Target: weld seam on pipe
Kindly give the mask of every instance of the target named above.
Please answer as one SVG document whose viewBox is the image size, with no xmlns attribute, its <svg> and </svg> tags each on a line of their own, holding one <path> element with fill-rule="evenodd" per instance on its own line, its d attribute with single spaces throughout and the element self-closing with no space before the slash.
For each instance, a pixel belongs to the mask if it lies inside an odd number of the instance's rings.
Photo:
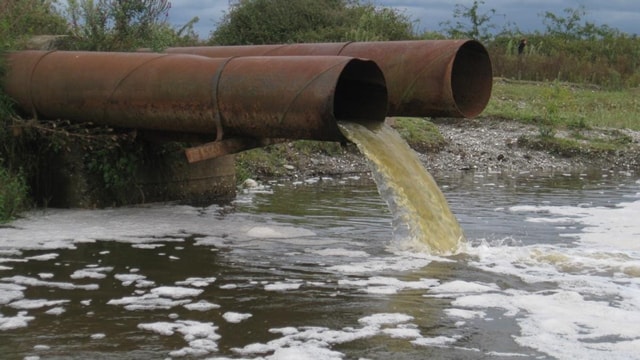
<svg viewBox="0 0 640 360">
<path fill-rule="evenodd" d="M 281 49 L 287 47 L 287 45 L 283 45 L 285 44 L 269 49 L 262 54 L 260 55 L 265 56 L 271 56 L 270 53 L 272 52 L 276 52 Z"/>
<path fill-rule="evenodd" d="M 113 96 L 125 80 L 126 80 L 134 73 L 143 67 L 157 60 L 165 57 L 171 54 L 158 54 L 159 56 L 150 59 L 146 61 L 141 63 L 137 66 L 133 68 L 124 75 L 118 81 L 114 86 L 108 97 L 106 102 L 107 104 L 113 100 Z M 106 105 L 103 109 L 103 119 L 107 117 L 108 108 Z"/>
<path fill-rule="evenodd" d="M 229 57 L 224 60 L 219 66 L 217 70 L 212 79 L 212 101 L 213 121 L 215 125 L 216 129 L 216 141 L 221 141 L 224 135 L 224 131 L 222 123 L 223 122 L 222 115 L 220 111 L 220 107 L 218 95 L 219 93 L 219 89 L 220 79 L 225 68 L 227 64 L 237 57 Z"/>
<path fill-rule="evenodd" d="M 342 52 L 350 45 L 355 42 L 353 41 L 350 41 L 343 43 L 342 47 L 339 49 L 336 55 L 341 55 L 342 57 Z"/>
<path fill-rule="evenodd" d="M 28 96 L 31 107 L 31 112 L 34 118 L 38 118 L 36 107 L 32 93 L 32 85 L 36 70 L 41 61 L 46 57 L 53 53 L 57 50 L 51 50 L 46 52 L 40 56 L 31 69 L 29 76 L 28 87 L 27 86 L 28 92 Z"/>
</svg>

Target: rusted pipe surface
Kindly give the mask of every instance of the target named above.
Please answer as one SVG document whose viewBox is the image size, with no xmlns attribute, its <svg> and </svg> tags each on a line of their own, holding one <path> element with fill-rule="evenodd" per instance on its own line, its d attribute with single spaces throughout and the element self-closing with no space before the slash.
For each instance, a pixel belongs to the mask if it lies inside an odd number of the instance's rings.
<svg viewBox="0 0 640 360">
<path fill-rule="evenodd" d="M 419 41 L 363 42 L 274 45 L 236 46 L 192 47 L 170 48 L 165 51 L 171 53 L 186 53 L 212 57 L 244 56 L 337 55 L 371 59 L 379 65 L 385 76 L 389 93 L 389 116 L 473 117 L 479 114 L 486 106 L 490 97 L 492 85 L 492 68 L 488 53 L 482 44 L 474 40 L 427 40 Z"/>
<path fill-rule="evenodd" d="M 387 96 L 384 77 L 374 62 L 341 56 L 287 57 L 253 57 L 213 58 L 184 54 L 178 54 L 22 51 L 8 54 L 8 69 L 4 85 L 5 90 L 25 112 L 41 118 L 62 118 L 74 121 L 95 123 L 118 127 L 211 134 L 220 141 L 222 134 L 237 137 L 310 139 L 321 140 L 344 140 L 336 124 L 336 119 L 356 120 L 361 119 L 384 120 L 387 106 Z"/>
</svg>

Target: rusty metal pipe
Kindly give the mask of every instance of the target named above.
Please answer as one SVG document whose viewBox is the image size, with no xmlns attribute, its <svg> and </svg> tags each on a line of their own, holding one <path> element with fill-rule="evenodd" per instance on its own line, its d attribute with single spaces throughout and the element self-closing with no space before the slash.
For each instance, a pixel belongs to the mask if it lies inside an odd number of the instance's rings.
<svg viewBox="0 0 640 360">
<path fill-rule="evenodd" d="M 281 56 L 302 55 L 307 56 L 330 55 L 348 56 L 371 59 L 379 65 L 386 78 L 389 95 L 389 116 L 473 117 L 481 113 L 489 101 L 492 85 L 492 67 L 488 53 L 482 44 L 474 40 L 427 40 L 423 41 L 359 42 L 276 45 L 237 46 L 181 47 L 165 49 L 169 53 L 186 53 L 212 57 L 247 56 Z"/>
<path fill-rule="evenodd" d="M 229 137 L 278 138 L 329 140 L 345 140 L 336 123 L 337 119 L 356 121 L 363 118 L 383 122 L 387 108 L 387 94 L 383 74 L 374 62 L 341 56 L 289 57 L 232 57 L 217 59 L 185 54 L 178 54 L 22 51 L 8 54 L 8 71 L 5 77 L 4 90 L 25 112 L 40 118 L 61 118 L 81 122 L 89 122 L 117 127 L 209 134 L 218 140 Z"/>
</svg>

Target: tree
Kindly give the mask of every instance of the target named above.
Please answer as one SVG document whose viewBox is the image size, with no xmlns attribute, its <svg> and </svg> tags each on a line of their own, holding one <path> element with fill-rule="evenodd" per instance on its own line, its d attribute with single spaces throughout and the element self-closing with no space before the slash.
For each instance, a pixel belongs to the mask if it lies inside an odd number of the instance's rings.
<svg viewBox="0 0 640 360">
<path fill-rule="evenodd" d="M 397 40 L 414 38 L 412 22 L 407 16 L 391 8 L 378 8 L 370 4 L 355 7 L 351 10 L 354 12 L 354 22 L 351 29 L 346 33 L 346 39 L 354 41 L 374 41 Z"/>
<path fill-rule="evenodd" d="M 61 34 L 66 32 L 66 22 L 63 16 L 58 13 L 55 8 L 56 0 L 2 0 L 0 3 L 0 49 L 11 48 L 18 43 L 34 35 L 49 34 Z"/>
<path fill-rule="evenodd" d="M 496 9 L 491 9 L 484 13 L 480 13 L 480 6 L 486 3 L 481 0 L 474 0 L 470 7 L 460 4 L 456 4 L 454 8 L 453 16 L 456 20 L 455 24 L 448 20 L 439 24 L 444 27 L 444 31 L 451 37 L 456 38 L 471 38 L 486 41 L 492 39 L 491 30 L 495 29 L 495 25 L 490 22 L 496 14 Z"/>
<path fill-rule="evenodd" d="M 360 4 L 358 0 L 241 0 L 231 6 L 229 12 L 225 14 L 210 38 L 209 43 L 226 45 L 287 43 L 358 40 L 393 40 L 413 38 L 412 23 L 404 14 L 392 9 Z"/>
<path fill-rule="evenodd" d="M 110 51 L 115 50 L 130 50 L 144 46 L 155 48 L 167 46 L 173 38 L 174 32 L 167 22 L 168 12 L 172 4 L 167 0 L 69 0 L 66 11 L 70 24 L 70 31 L 76 39 L 76 47 L 85 50 Z"/>
<path fill-rule="evenodd" d="M 564 16 L 553 13 L 548 11 L 543 14 L 543 22 L 546 27 L 546 34 L 560 38 L 577 40 L 578 39 L 594 39 L 610 37 L 614 37 L 620 35 L 618 30 L 612 28 L 606 25 L 599 26 L 591 22 L 583 21 L 584 17 L 587 13 L 585 6 L 582 5 L 577 8 L 566 8 L 563 10 Z"/>
</svg>

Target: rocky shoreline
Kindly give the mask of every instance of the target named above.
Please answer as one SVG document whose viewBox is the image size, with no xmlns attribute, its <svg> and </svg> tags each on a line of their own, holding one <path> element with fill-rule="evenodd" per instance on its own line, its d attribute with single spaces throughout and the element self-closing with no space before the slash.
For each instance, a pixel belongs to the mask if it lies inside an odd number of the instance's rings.
<svg viewBox="0 0 640 360">
<path fill-rule="evenodd" d="M 537 126 L 506 120 L 483 118 L 470 120 L 466 119 L 445 119 L 433 121 L 446 141 L 446 145 L 439 151 L 433 152 L 418 153 L 426 168 L 432 173 L 466 171 L 495 172 L 546 172 L 577 172 L 591 170 L 640 172 L 640 131 L 618 130 L 632 141 L 620 150 L 607 152 L 582 153 L 569 156 L 557 154 L 547 149 L 534 149 L 519 143 L 519 139 L 524 136 L 534 137 L 540 132 Z M 345 176 L 364 173 L 370 171 L 366 159 L 361 155 L 353 144 L 349 144 L 343 153 L 338 155 L 314 154 L 310 156 L 301 155 L 286 166 L 286 171 L 282 178 L 293 181 L 318 176 Z M 588 130 L 596 136 L 606 136 L 610 129 L 593 129 Z M 569 132 L 558 131 L 555 137 L 569 137 Z"/>
<path fill-rule="evenodd" d="M 580 171 L 587 169 L 596 169 L 620 171 L 640 170 L 640 131 L 618 130 L 623 136 L 630 138 L 630 143 L 620 150 L 605 152 L 589 152 L 570 155 L 560 155 L 549 149 L 536 149 L 520 144 L 519 139 L 524 136 L 535 137 L 540 133 L 538 127 L 513 121 L 490 119 L 480 119 L 478 120 L 463 120 L 454 122 L 437 124 L 439 130 L 447 140 L 447 147 L 438 153 L 424 154 L 425 165 L 432 170 L 470 170 L 493 171 L 499 170 L 523 172 L 546 171 L 559 171 L 563 172 Z M 611 129 L 592 129 L 588 131 L 590 137 L 600 137 L 607 141 L 606 137 L 611 133 Z M 558 131 L 554 136 L 558 138 L 570 138 L 569 131 Z"/>
</svg>

